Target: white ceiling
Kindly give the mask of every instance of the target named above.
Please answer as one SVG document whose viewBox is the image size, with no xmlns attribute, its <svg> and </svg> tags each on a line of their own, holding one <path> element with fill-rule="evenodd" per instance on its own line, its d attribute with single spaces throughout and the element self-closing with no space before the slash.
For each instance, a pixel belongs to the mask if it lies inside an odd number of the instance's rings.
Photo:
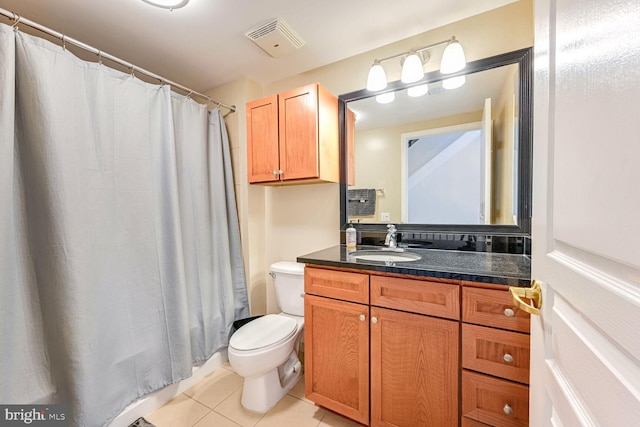
<svg viewBox="0 0 640 427">
<path fill-rule="evenodd" d="M 191 0 L 186 7 L 172 11 L 154 7 L 140 0 L 0 0 L 0 8 L 10 11 L 175 82 L 202 92 L 244 77 L 250 78 L 264 85 L 365 52 L 426 31 L 516 1 L 511 0 L 365 0 Z M 243 34 L 275 18 L 283 18 L 307 44 L 289 56 L 277 59 L 271 58 Z"/>
</svg>

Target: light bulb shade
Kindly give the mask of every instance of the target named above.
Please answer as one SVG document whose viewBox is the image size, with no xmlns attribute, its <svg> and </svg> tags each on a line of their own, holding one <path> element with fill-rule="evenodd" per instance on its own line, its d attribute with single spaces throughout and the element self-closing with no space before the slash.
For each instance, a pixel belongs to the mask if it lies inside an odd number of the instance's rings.
<svg viewBox="0 0 640 427">
<path fill-rule="evenodd" d="M 142 0 L 147 3 L 161 8 L 170 9 L 175 9 L 180 8 L 186 5 L 189 0 Z"/>
<path fill-rule="evenodd" d="M 424 76 L 423 64 L 421 58 L 415 53 L 410 53 L 405 59 L 402 67 L 401 80 L 404 83 L 412 83 L 421 80 Z"/>
<path fill-rule="evenodd" d="M 371 91 L 376 91 L 384 89 L 387 85 L 387 80 L 386 75 L 384 69 L 380 63 L 376 61 L 372 66 L 369 71 L 367 80 L 367 84 L 366 88 Z"/>
<path fill-rule="evenodd" d="M 428 84 L 421 84 L 423 85 L 414 86 L 407 89 L 407 94 L 411 97 L 419 97 L 425 95 L 428 91 L 429 89 Z"/>
<path fill-rule="evenodd" d="M 463 76 L 459 76 L 446 79 L 442 81 L 442 87 L 449 90 L 458 88 L 464 85 L 466 81 L 466 79 L 464 75 Z"/>
<path fill-rule="evenodd" d="M 441 67 L 440 71 L 444 74 L 448 74 L 456 72 L 462 70 L 466 65 L 466 60 L 463 48 L 459 42 L 453 38 L 451 42 L 447 46 L 443 54 L 441 62 Z"/>
<path fill-rule="evenodd" d="M 395 96 L 394 92 L 389 92 L 387 93 L 381 94 L 376 96 L 376 100 L 378 103 L 385 104 L 389 103 L 394 101 L 395 97 Z"/>
</svg>

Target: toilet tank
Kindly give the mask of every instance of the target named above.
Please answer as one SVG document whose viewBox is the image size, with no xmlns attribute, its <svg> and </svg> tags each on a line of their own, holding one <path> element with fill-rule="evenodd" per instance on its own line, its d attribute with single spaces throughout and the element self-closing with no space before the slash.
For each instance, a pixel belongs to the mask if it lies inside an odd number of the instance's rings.
<svg viewBox="0 0 640 427">
<path fill-rule="evenodd" d="M 295 262 L 282 261 L 272 264 L 270 268 L 272 277 L 274 278 L 274 285 L 277 304 L 281 311 L 291 315 L 300 316 L 304 316 L 304 264 Z"/>
</svg>

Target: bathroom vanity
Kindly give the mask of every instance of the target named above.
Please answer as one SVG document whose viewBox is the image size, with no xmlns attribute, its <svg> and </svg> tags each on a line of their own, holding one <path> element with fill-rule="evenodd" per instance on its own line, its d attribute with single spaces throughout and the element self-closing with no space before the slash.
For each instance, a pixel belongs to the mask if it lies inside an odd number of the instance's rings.
<svg viewBox="0 0 640 427">
<path fill-rule="evenodd" d="M 529 338 L 529 314 L 516 307 L 507 288 L 529 285 L 530 259 L 525 255 L 419 249 L 410 249 L 421 258 L 408 262 L 391 262 L 357 259 L 342 245 L 299 257 L 297 261 L 305 263 L 305 396 L 319 405 L 369 426 L 528 426 Z"/>
</svg>

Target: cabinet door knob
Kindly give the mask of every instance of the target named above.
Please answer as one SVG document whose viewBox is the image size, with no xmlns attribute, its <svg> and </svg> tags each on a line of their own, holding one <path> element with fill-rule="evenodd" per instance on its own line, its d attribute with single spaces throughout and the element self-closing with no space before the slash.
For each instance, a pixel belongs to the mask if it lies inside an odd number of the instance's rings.
<svg viewBox="0 0 640 427">
<path fill-rule="evenodd" d="M 504 315 L 508 317 L 513 317 L 515 313 L 514 312 L 511 308 L 506 308 L 504 311 Z"/>
<path fill-rule="evenodd" d="M 375 324 L 375 323 L 379 322 L 378 321 L 377 317 L 372 317 L 371 320 L 371 322 Z"/>
<path fill-rule="evenodd" d="M 367 318 L 366 317 L 364 314 L 360 314 L 359 316 L 359 320 L 362 321 L 363 321 Z"/>
<path fill-rule="evenodd" d="M 503 355 L 503 360 L 508 363 L 512 363 L 513 361 L 513 356 L 511 354 L 507 353 Z"/>
<path fill-rule="evenodd" d="M 504 413 L 508 415 L 512 415 L 513 414 L 513 410 L 512 409 L 509 405 L 510 404 L 505 404 L 505 406 L 503 408 Z"/>
<path fill-rule="evenodd" d="M 282 175 L 284 173 L 283 170 L 278 170 L 278 175 Z"/>
<path fill-rule="evenodd" d="M 274 170 L 272 172 L 273 175 L 278 175 L 278 171 Z"/>
</svg>

